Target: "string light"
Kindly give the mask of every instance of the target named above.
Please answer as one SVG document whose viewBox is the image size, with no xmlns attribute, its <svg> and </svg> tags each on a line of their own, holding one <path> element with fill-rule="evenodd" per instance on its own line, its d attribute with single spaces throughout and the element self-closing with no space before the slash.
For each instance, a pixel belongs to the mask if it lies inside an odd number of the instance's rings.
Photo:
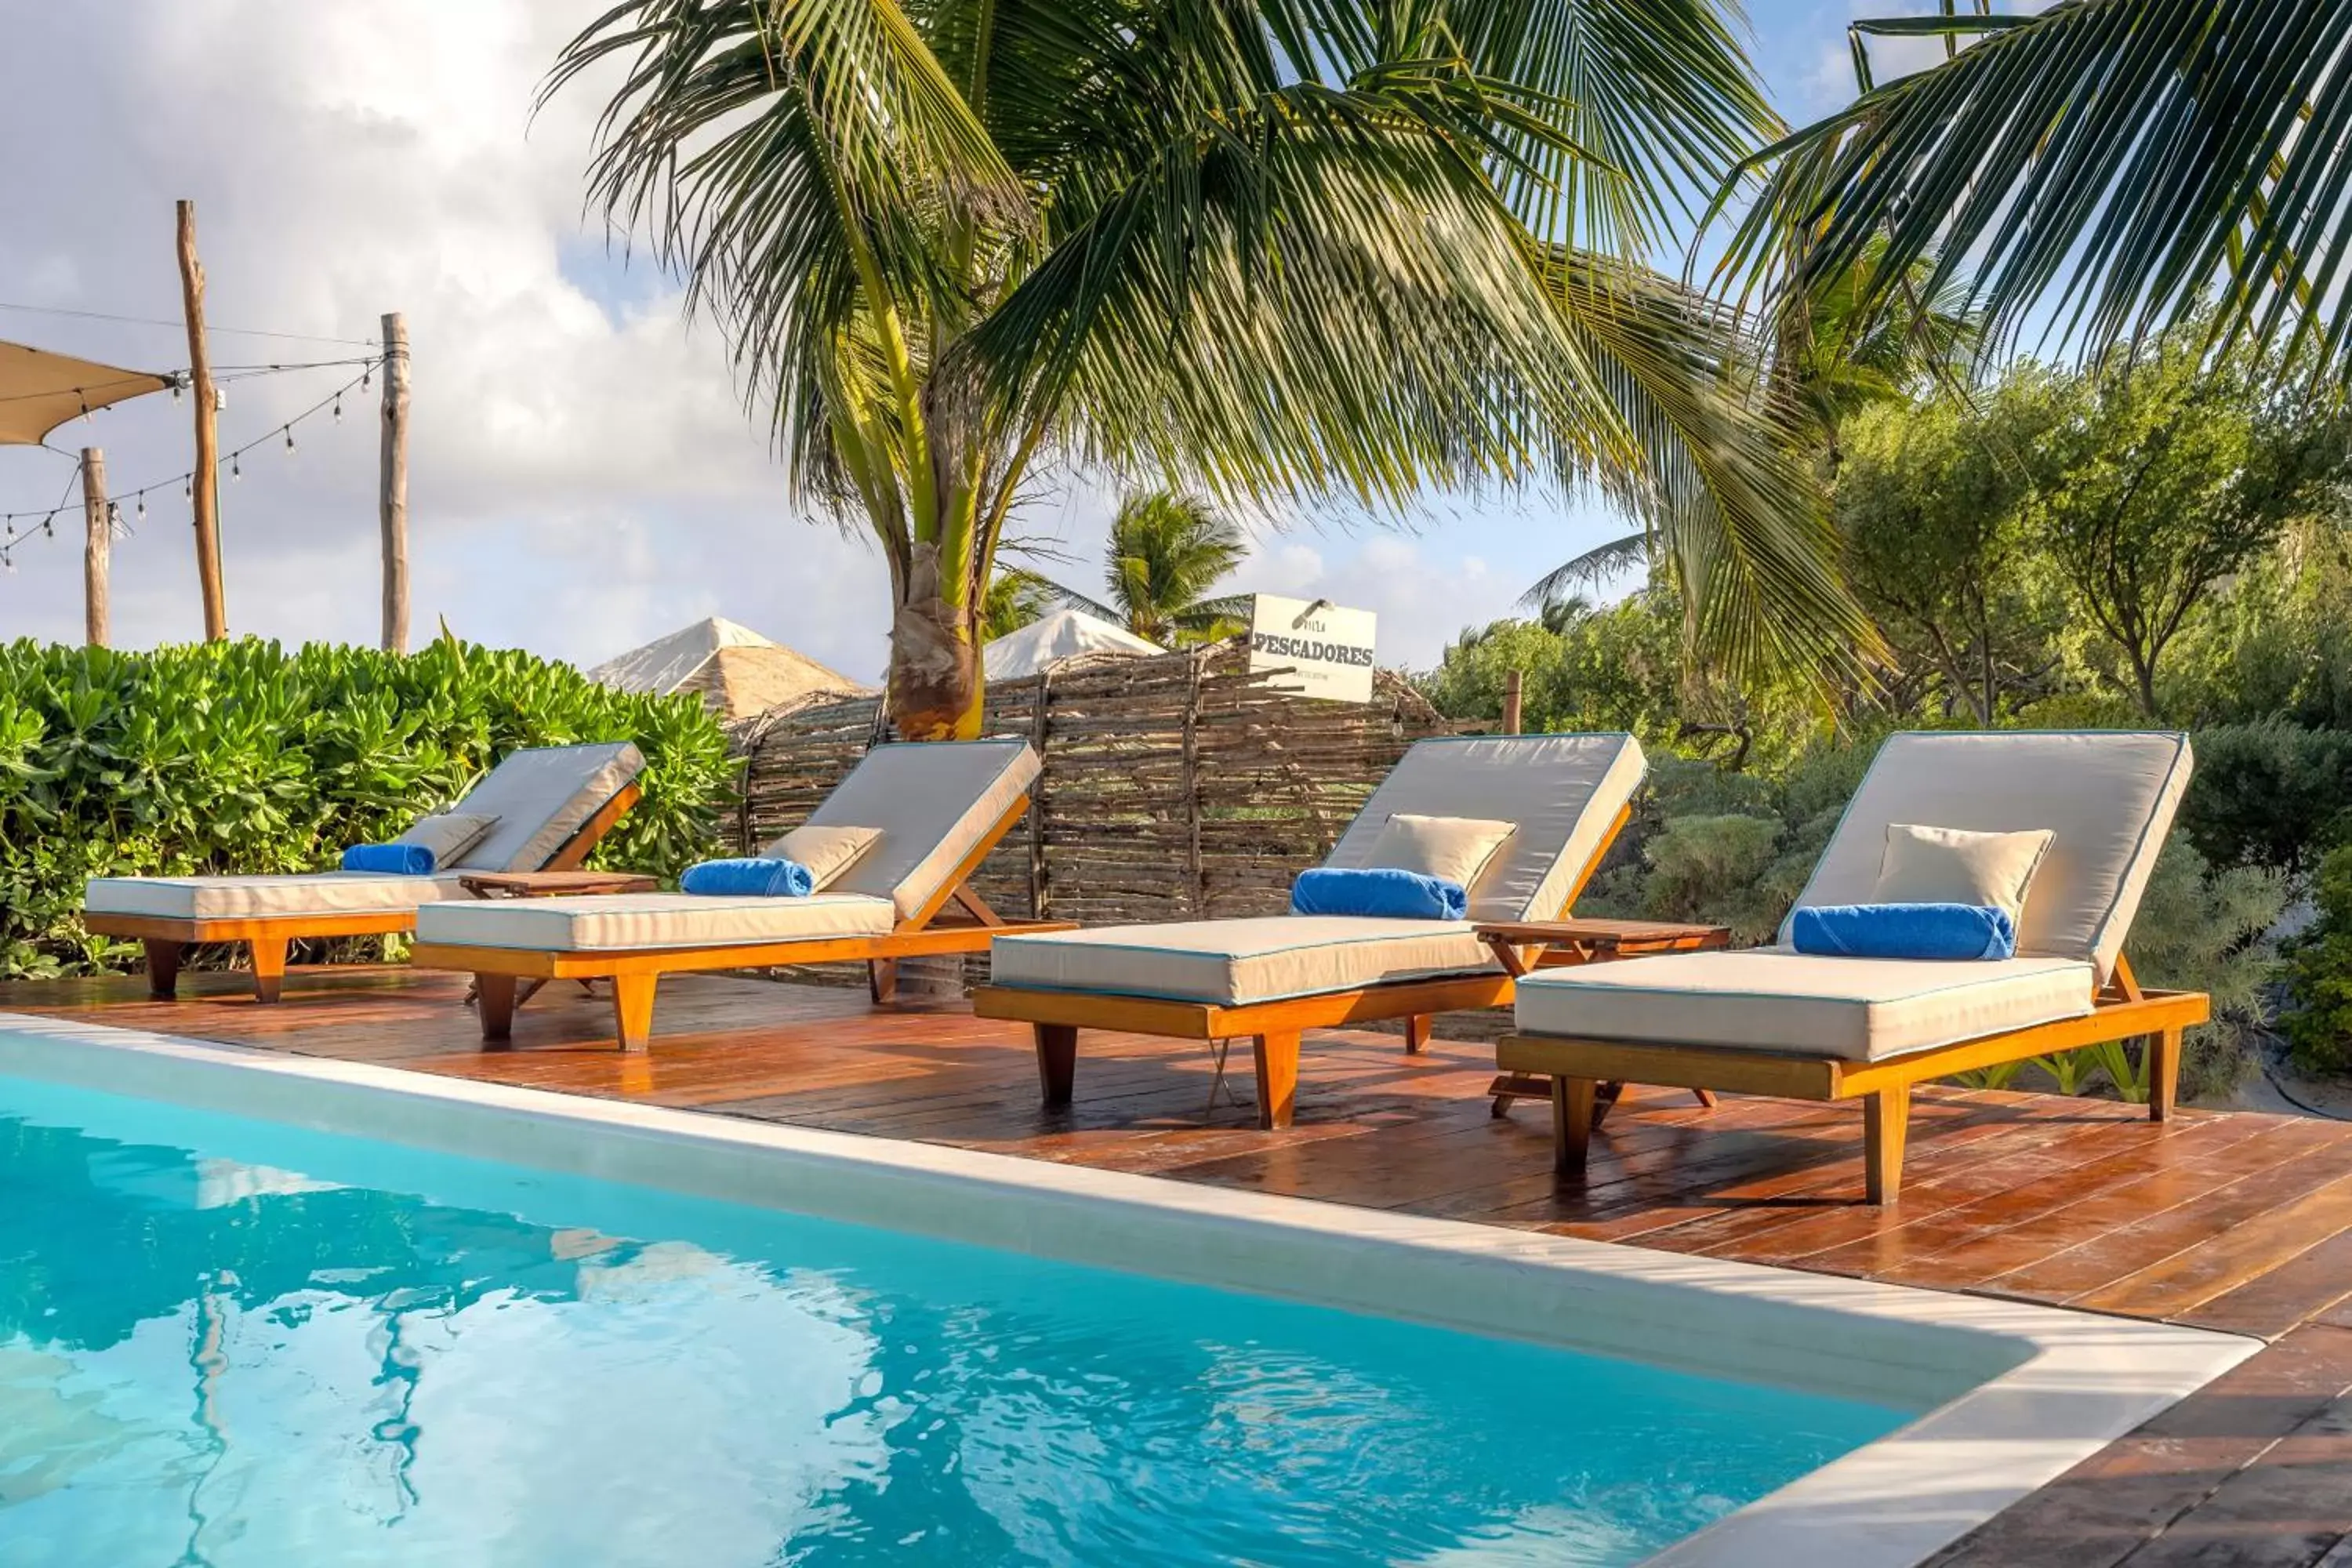
<svg viewBox="0 0 2352 1568">
<path fill-rule="evenodd" d="M 318 414 L 329 412 L 339 425 L 341 421 L 341 399 L 355 387 L 370 385 L 373 371 L 382 362 L 380 357 L 346 361 L 326 361 L 307 364 L 257 367 L 230 367 L 241 373 L 257 374 L 357 363 L 362 373 L 355 382 L 348 382 L 279 426 L 278 436 L 289 456 L 299 448 L 293 427 Z M 13 551 L 33 533 L 36 521 L 43 537 L 55 538 L 54 523 L 82 469 L 77 459 L 58 504 L 47 510 L 0 513 L 0 564 L 14 573 Z M 268 440 L 267 435 L 232 449 L 215 462 L 226 462 L 232 481 L 242 480 L 242 457 Z M 150 489 L 161 489 L 172 481 L 164 479 L 128 492 L 133 499 L 135 516 L 143 522 L 147 513 L 146 495 Z M 109 500 L 107 516 L 111 529 L 128 534 L 118 499 Z M 178 476 L 184 501 L 194 502 L 194 470 Z M 184 378 L 174 378 L 170 384 L 175 399 L 185 384 Z M 60 448 L 49 448 L 69 458 L 74 455 Z"/>
</svg>

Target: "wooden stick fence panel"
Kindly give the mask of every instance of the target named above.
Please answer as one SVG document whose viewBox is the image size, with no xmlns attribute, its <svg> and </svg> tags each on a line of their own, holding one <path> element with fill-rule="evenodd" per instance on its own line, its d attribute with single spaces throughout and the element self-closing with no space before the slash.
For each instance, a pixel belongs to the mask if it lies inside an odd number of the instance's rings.
<svg viewBox="0 0 2352 1568">
<path fill-rule="evenodd" d="M 981 895 L 1002 912 L 1101 924 L 1281 913 L 1295 875 L 1322 859 L 1346 825 L 1412 740 L 1455 731 L 1400 678 L 1381 671 L 1371 704 L 1339 704 L 1272 689 L 1269 675 L 1248 672 L 1244 647 L 1234 643 L 1139 658 L 1067 664 L 1039 676 L 990 686 L 983 731 L 1028 739 L 1044 762 L 1025 830 L 1007 836 L 976 879 Z M 821 701 L 740 721 L 730 736 L 742 771 L 738 848 L 747 853 L 798 824 L 887 730 L 876 697 Z"/>
</svg>

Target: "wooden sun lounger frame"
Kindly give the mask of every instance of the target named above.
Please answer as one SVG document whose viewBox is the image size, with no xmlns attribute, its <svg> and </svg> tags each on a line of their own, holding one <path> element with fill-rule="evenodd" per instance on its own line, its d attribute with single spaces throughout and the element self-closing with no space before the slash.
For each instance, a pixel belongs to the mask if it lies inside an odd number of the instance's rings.
<svg viewBox="0 0 2352 1568">
<path fill-rule="evenodd" d="M 1862 1100 L 1864 1117 L 1866 1202 L 1892 1205 L 1899 1194 L 1914 1084 L 2095 1044 L 2148 1037 L 2149 1120 L 2164 1122 L 2175 1108 L 2183 1030 L 2210 1018 L 2210 997 L 2199 992 L 2143 991 L 2120 956 L 2111 981 L 2096 996 L 2092 1013 L 1873 1061 L 1701 1045 L 1588 1038 L 1537 1033 L 1510 1033 L 1496 1043 L 1502 1070 L 1550 1079 L 1557 1172 L 1572 1176 L 1585 1170 L 1592 1132 L 1608 1108 L 1599 1093 L 1604 1082 L 1631 1082 L 1821 1101 Z"/>
<path fill-rule="evenodd" d="M 1303 1030 L 1403 1018 L 1405 1051 L 1415 1055 L 1426 1046 L 1436 1014 L 1507 1005 L 1515 995 L 1515 975 L 1500 970 L 1444 975 L 1259 1003 L 1227 1005 L 1124 994 L 1068 992 L 992 984 L 974 988 L 971 1003 L 980 1017 L 1029 1022 L 1033 1030 L 1044 1102 L 1049 1110 L 1067 1106 L 1073 1100 L 1078 1030 L 1087 1027 L 1181 1039 L 1252 1039 L 1258 1126 L 1274 1131 L 1292 1124 Z M 1631 804 L 1622 807 L 1560 905 L 1570 909 L 1631 817 Z"/>
<path fill-rule="evenodd" d="M 778 965 L 863 961 L 868 964 L 871 995 L 885 1004 L 895 995 L 895 962 L 910 957 L 983 952 L 995 935 L 1070 931 L 1076 922 L 1004 920 L 966 885 L 990 853 L 1030 809 L 1025 794 L 985 834 L 929 900 L 886 935 L 839 936 L 698 946 L 574 951 L 418 942 L 410 958 L 417 968 L 471 971 L 477 979 L 484 1043 L 505 1042 L 510 1036 L 518 984 L 531 979 L 611 980 L 617 1044 L 623 1052 L 645 1051 L 649 1045 L 656 989 L 663 973 L 766 968 Z M 952 902 L 967 919 L 937 926 L 930 922 Z"/>
<path fill-rule="evenodd" d="M 83 914 L 82 924 L 93 932 L 143 942 L 152 999 L 175 1000 L 177 978 L 186 945 L 206 942 L 243 942 L 249 945 L 257 1000 L 265 1004 L 279 1001 L 289 944 L 292 941 L 360 935 L 410 933 L 415 929 L 415 909 L 220 919 L 165 917 L 100 912 Z M 641 797 L 641 787 L 634 782 L 624 786 L 582 825 L 539 870 L 576 870 L 595 845 Z"/>
</svg>

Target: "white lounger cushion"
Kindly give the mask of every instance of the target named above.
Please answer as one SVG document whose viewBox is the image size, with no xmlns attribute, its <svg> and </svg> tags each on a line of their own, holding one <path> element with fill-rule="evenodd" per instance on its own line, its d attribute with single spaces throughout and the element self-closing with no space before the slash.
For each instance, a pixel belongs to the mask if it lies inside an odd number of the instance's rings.
<svg viewBox="0 0 2352 1568">
<path fill-rule="evenodd" d="M 1013 741 L 894 743 L 875 747 L 807 818 L 809 825 L 862 826 L 880 829 L 884 837 L 826 890 L 857 893 L 892 900 L 901 918 L 911 918 L 941 891 L 959 867 L 1028 789 L 1039 772 L 1038 756 L 1025 742 Z"/>
<path fill-rule="evenodd" d="M 448 868 L 465 870 L 509 871 L 542 869 L 583 826 L 643 772 L 646 761 L 635 743 L 624 742 L 518 750 L 500 762 L 450 811 L 498 818 L 490 831 Z"/>
<path fill-rule="evenodd" d="M 89 912 L 185 920 L 231 920 L 283 918 L 383 911 L 404 913 L 437 900 L 466 898 L 454 874 L 427 877 L 335 871 L 286 875 L 92 879 L 87 885 L 85 907 Z"/>
<path fill-rule="evenodd" d="M 1495 970 L 1496 962 L 1469 922 L 1335 917 L 1274 916 L 1258 918 L 1113 927 L 1027 937 L 999 937 L 991 944 L 992 983 L 1013 987 L 1137 995 L 1229 1005 L 1328 993 L 1428 976 Z"/>
<path fill-rule="evenodd" d="M 722 897 L 657 893 L 443 903 L 419 912 L 418 941 L 449 945 L 573 952 L 767 943 L 849 936 L 887 936 L 897 921 L 888 900 L 830 891 L 806 898 Z"/>
<path fill-rule="evenodd" d="M 1518 983 L 1515 1017 L 1521 1031 L 1580 1038 L 1688 1044 L 1873 1060 L 2020 1027 L 2085 1015 L 2093 1011 L 2094 974 L 2086 961 L 2043 957 L 1977 962 L 1939 962 L 1810 956 L 1781 949 L 1669 954 L 1538 973 Z"/>
<path fill-rule="evenodd" d="M 2192 769 L 2188 737 L 2166 732 L 1916 732 L 1894 735 L 1881 747 L 1796 906 L 1865 903 L 1874 899 L 1890 825 L 1900 823 L 1989 832 L 2053 829 L 2055 837 L 2031 882 L 2017 944 L 2019 953 L 2090 961 L 2102 981 L 2111 973 Z"/>
<path fill-rule="evenodd" d="M 1486 818 L 1515 824 L 1517 830 L 1487 861 L 1468 892 L 1470 920 L 1497 921 L 1554 919 L 1643 779 L 1646 764 L 1639 742 L 1625 733 L 1430 738 L 1413 743 L 1373 794 L 1324 863 L 1332 868 L 1364 868 L 1375 866 L 1374 848 L 1391 815 Z"/>
</svg>

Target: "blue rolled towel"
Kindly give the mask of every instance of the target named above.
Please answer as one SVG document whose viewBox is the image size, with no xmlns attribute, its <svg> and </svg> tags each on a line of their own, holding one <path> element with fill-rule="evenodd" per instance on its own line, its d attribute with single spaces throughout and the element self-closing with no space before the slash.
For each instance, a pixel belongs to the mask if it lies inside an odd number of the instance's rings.
<svg viewBox="0 0 2352 1568">
<path fill-rule="evenodd" d="M 1889 903 L 1799 908 L 1790 918 L 1790 940 L 1799 952 L 1820 955 L 1936 960 L 1988 960 L 2011 958 L 2015 952 L 2015 931 L 2010 915 L 2001 909 L 1951 903 Z"/>
<path fill-rule="evenodd" d="M 428 876 L 436 869 L 436 857 L 427 846 L 399 843 L 355 845 L 347 848 L 341 858 L 341 868 L 344 870 L 415 876 Z"/>
<path fill-rule="evenodd" d="M 680 890 L 688 894 L 709 896 L 807 897 L 814 891 L 814 879 L 808 868 L 797 862 L 781 858 L 743 858 L 705 861 L 690 867 L 680 879 Z"/>
<path fill-rule="evenodd" d="M 1466 891 L 1461 884 L 1398 868 L 1319 868 L 1302 872 L 1294 882 L 1291 907 L 1293 914 L 1458 921 L 1466 918 Z"/>
</svg>

